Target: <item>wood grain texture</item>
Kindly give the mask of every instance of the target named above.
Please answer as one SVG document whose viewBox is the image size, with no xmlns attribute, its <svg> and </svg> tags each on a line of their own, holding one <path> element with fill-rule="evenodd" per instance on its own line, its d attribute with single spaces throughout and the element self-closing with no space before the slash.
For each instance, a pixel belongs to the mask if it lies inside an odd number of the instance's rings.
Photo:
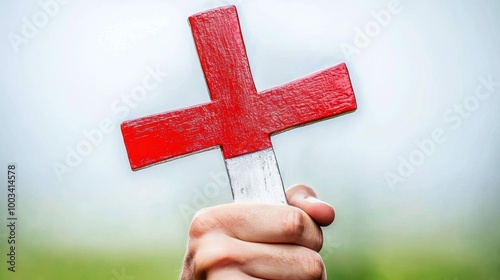
<svg viewBox="0 0 500 280">
<path fill-rule="evenodd" d="M 286 205 L 287 201 L 286 196 L 273 148 L 270 148 L 259 151 L 231 158 L 225 160 L 226 166 L 228 173 L 234 202 L 256 202 Z"/>
<path fill-rule="evenodd" d="M 224 158 L 229 159 L 239 156 L 271 148 L 271 135 L 291 128 L 351 111 L 356 109 L 356 101 L 346 65 L 342 64 L 329 68 L 281 86 L 258 93 L 254 84 L 239 23 L 237 12 L 235 6 L 228 6 L 200 13 L 189 18 L 195 44 L 212 101 L 209 103 L 125 122 L 121 126 L 123 137 L 132 169 L 135 170 L 182 156 L 216 147 L 221 147 Z"/>
</svg>

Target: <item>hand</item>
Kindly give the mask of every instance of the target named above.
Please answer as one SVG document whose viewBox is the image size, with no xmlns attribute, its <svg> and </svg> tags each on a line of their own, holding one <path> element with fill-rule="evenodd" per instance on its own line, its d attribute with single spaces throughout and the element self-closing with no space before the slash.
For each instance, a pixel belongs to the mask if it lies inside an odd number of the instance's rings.
<svg viewBox="0 0 500 280">
<path fill-rule="evenodd" d="M 323 243 L 322 231 L 319 226 L 327 226 L 333 222 L 335 215 L 333 208 L 329 205 L 316 199 L 316 193 L 310 188 L 303 185 L 295 185 L 286 191 L 289 206 L 254 203 L 236 203 L 217 206 L 200 210 L 193 219 L 189 232 L 188 244 L 181 276 L 182 280 L 208 280 L 263 279 L 327 279 L 324 264 L 319 253 Z"/>
</svg>

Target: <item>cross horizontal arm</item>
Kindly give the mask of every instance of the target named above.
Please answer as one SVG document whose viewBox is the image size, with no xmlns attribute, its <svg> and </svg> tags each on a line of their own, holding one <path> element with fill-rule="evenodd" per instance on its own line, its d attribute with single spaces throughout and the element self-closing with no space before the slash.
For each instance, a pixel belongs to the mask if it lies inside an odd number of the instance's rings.
<svg viewBox="0 0 500 280">
<path fill-rule="evenodd" d="M 220 144 L 218 137 L 213 128 L 217 126 L 218 121 L 214 114 L 214 104 L 205 104 L 198 106 L 189 108 L 160 114 L 147 117 L 122 123 L 121 128 L 130 163 L 133 170 L 136 170 L 168 160 L 213 148 Z"/>
<path fill-rule="evenodd" d="M 356 101 L 346 65 L 343 63 L 338 65 L 278 87 L 263 91 L 259 95 L 258 107 L 263 116 L 262 120 L 265 124 L 266 132 L 271 134 L 295 127 L 355 110 L 357 107 Z"/>
</svg>

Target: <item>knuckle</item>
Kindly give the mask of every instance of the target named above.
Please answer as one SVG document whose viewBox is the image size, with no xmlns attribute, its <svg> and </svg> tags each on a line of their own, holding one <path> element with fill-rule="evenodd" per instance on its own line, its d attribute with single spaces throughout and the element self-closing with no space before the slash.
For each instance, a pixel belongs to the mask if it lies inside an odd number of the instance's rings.
<svg viewBox="0 0 500 280">
<path fill-rule="evenodd" d="M 314 252 L 310 254 L 309 255 L 306 260 L 305 271 L 307 274 L 307 279 L 311 279 L 313 280 L 317 279 L 319 280 L 326 279 L 325 267 L 322 259 L 319 253 L 315 252 Z"/>
<path fill-rule="evenodd" d="M 305 214 L 300 209 L 296 208 L 291 208 L 291 207 L 287 209 L 281 224 L 281 232 L 288 240 L 295 241 L 299 240 L 302 236 L 305 230 L 306 225 L 306 221 Z"/>
<path fill-rule="evenodd" d="M 316 230 L 316 232 L 312 241 L 312 247 L 311 249 L 317 252 L 318 252 L 322 249 L 324 241 L 324 238 L 322 230 L 318 227 Z"/>
</svg>

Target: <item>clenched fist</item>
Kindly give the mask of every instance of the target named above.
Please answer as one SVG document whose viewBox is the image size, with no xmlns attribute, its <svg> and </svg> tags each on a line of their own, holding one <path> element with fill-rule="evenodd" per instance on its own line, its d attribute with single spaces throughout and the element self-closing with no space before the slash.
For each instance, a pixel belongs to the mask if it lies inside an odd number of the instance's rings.
<svg viewBox="0 0 500 280">
<path fill-rule="evenodd" d="M 319 252 L 323 243 L 323 236 L 320 226 L 326 226 L 334 222 L 335 212 L 331 206 L 317 199 L 314 191 L 309 187 L 302 185 L 295 185 L 286 191 L 289 206 L 254 203 L 237 203 L 222 205 L 201 210 L 196 214 L 190 226 L 188 244 L 180 280 L 199 280 L 274 279 L 298 279 L 310 280 L 315 279 L 326 279 L 325 267 Z"/>
</svg>

